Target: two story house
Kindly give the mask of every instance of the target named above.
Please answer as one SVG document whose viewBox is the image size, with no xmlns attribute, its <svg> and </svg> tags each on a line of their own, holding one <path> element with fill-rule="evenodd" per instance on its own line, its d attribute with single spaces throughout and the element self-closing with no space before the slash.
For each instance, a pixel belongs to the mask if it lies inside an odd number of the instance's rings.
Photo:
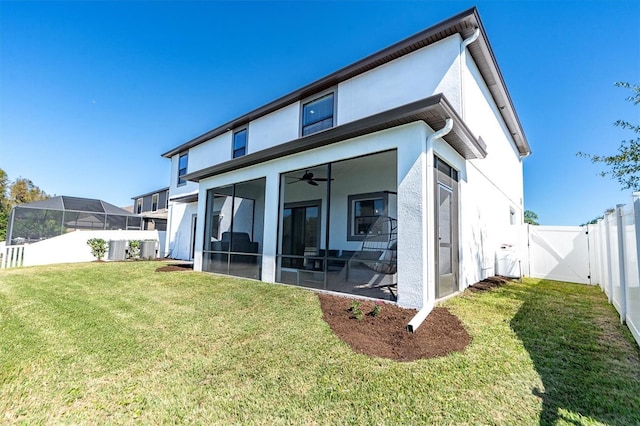
<svg viewBox="0 0 640 426">
<path fill-rule="evenodd" d="M 447 297 L 482 279 L 495 274 L 496 252 L 508 238 L 510 225 L 523 223 L 523 159 L 531 152 L 477 11 L 474 7 L 220 126 L 162 154 L 172 161 L 166 248 L 174 258 L 194 259 L 194 269 L 396 301 L 402 307 L 416 308 L 427 314 L 437 300 Z"/>
<path fill-rule="evenodd" d="M 143 230 L 150 230 L 166 231 L 168 211 L 169 187 L 168 187 L 132 197 L 134 201 L 132 213 L 142 216 L 143 220 Z"/>
</svg>

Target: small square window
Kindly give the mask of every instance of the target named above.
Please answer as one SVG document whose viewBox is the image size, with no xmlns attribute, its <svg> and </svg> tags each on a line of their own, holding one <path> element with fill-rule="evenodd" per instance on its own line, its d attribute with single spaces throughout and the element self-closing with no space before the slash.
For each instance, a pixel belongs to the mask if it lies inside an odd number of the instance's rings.
<svg viewBox="0 0 640 426">
<path fill-rule="evenodd" d="M 179 159 L 178 170 L 178 183 L 177 181 L 178 186 L 180 186 L 186 184 L 186 180 L 181 177 L 187 173 L 188 161 L 188 153 L 187 153 L 180 155 Z"/>
<path fill-rule="evenodd" d="M 246 128 L 233 133 L 233 158 L 237 158 L 246 155 L 247 141 L 247 130 Z"/>
<path fill-rule="evenodd" d="M 334 123 L 334 93 L 330 93 L 303 105 L 302 118 L 302 136 L 305 136 L 326 129 L 333 127 Z"/>
</svg>

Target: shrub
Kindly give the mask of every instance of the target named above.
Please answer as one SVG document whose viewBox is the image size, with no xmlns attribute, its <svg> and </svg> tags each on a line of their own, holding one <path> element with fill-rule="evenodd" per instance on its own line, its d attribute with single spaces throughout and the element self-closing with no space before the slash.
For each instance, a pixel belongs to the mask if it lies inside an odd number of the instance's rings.
<svg viewBox="0 0 640 426">
<path fill-rule="evenodd" d="M 376 317 L 380 314 L 382 310 L 383 302 L 377 301 L 376 300 L 375 305 L 370 313 L 371 316 Z"/>
<path fill-rule="evenodd" d="M 97 260 L 101 260 L 104 256 L 106 252 L 108 245 L 104 239 L 100 238 L 92 238 L 87 241 L 87 244 L 90 246 L 92 254 Z"/>
<path fill-rule="evenodd" d="M 349 309 L 352 315 L 352 317 L 356 318 L 358 320 L 362 320 L 363 318 L 363 313 L 361 309 L 361 303 L 358 301 L 354 300 L 354 302 L 353 300 Z"/>
<path fill-rule="evenodd" d="M 128 257 L 131 258 L 139 258 L 140 254 L 140 251 L 141 241 L 137 240 L 131 240 L 129 243 L 129 250 Z"/>
</svg>

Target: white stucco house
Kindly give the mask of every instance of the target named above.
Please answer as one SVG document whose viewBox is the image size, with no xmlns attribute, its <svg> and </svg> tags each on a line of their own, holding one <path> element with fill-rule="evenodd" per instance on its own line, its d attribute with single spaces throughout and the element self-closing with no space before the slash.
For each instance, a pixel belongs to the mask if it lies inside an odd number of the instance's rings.
<svg viewBox="0 0 640 426">
<path fill-rule="evenodd" d="M 199 136 L 163 154 L 172 161 L 166 251 L 172 258 L 193 259 L 195 269 L 397 301 L 400 306 L 420 309 L 426 315 L 437 300 L 449 296 L 482 279 L 495 274 L 496 253 L 507 237 L 510 225 L 523 223 L 523 159 L 531 152 L 476 8 L 472 8 Z"/>
</svg>

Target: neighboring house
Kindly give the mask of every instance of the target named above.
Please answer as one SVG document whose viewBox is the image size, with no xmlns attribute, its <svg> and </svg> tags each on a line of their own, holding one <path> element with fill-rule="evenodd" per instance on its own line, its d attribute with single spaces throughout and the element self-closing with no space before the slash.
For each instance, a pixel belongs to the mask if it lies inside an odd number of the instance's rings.
<svg viewBox="0 0 640 426">
<path fill-rule="evenodd" d="M 194 269 L 393 300 L 404 307 L 431 309 L 435 302 L 495 273 L 496 254 L 501 244 L 509 243 L 510 225 L 523 222 L 523 188 L 522 159 L 531 152 L 478 14 L 474 7 L 212 130 L 163 154 L 172 161 L 169 205 L 167 250 L 173 258 L 194 259 Z"/>
<path fill-rule="evenodd" d="M 161 189 L 133 197 L 134 203 L 132 207 L 132 212 L 143 217 L 143 230 L 150 230 L 166 231 L 167 225 L 168 210 L 169 190 L 169 186 Z"/>
</svg>

